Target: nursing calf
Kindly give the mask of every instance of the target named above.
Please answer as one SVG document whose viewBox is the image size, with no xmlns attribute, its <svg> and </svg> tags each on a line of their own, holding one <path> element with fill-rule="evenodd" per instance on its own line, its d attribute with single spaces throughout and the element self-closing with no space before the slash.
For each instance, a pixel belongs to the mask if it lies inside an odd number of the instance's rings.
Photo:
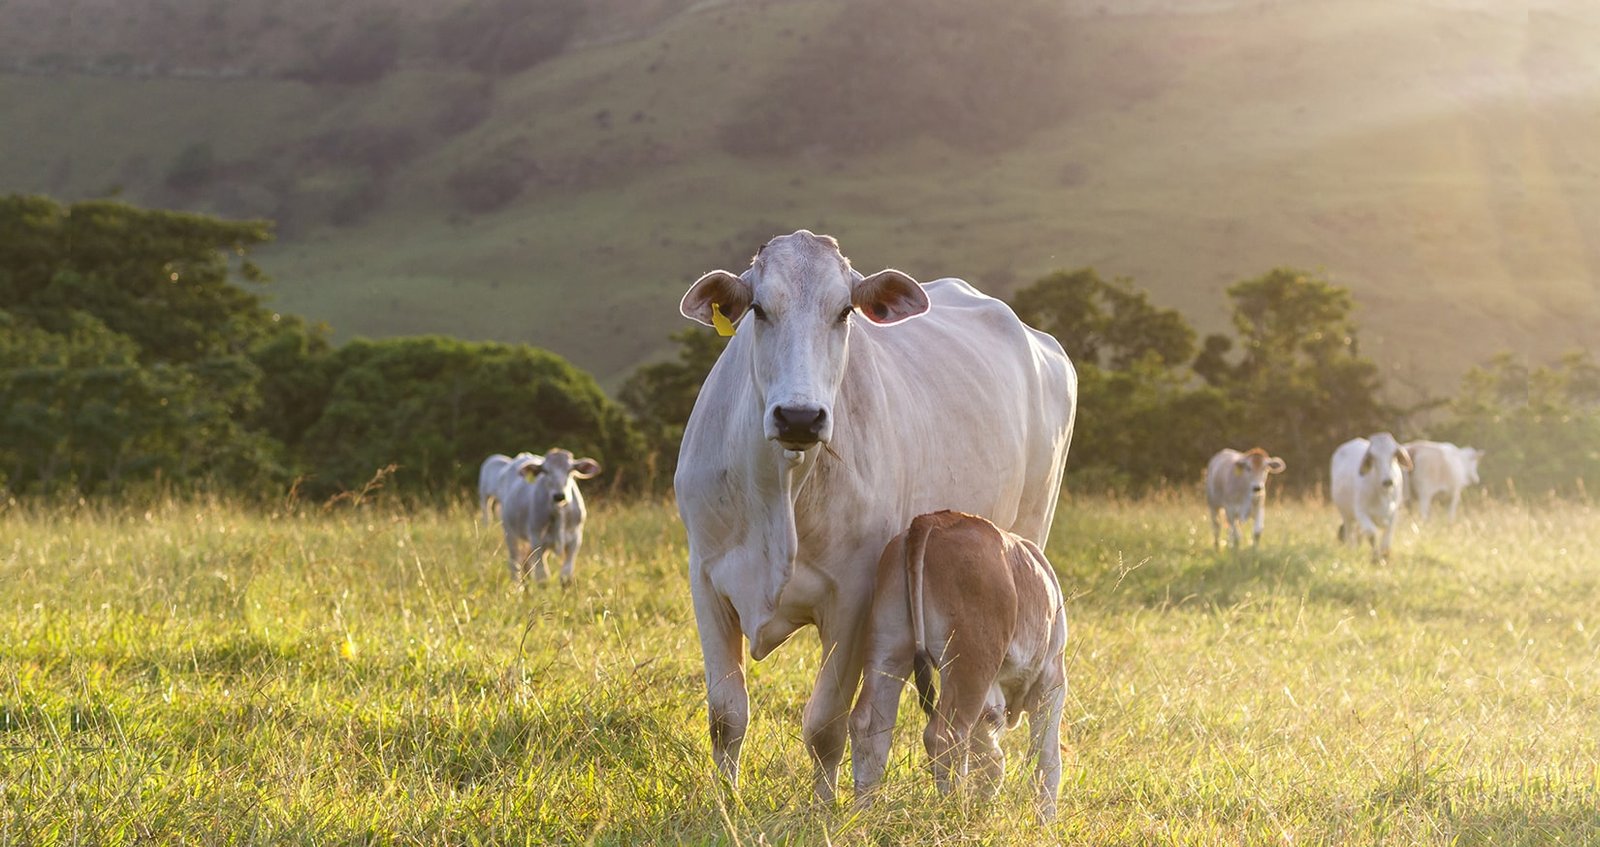
<svg viewBox="0 0 1600 847">
<path fill-rule="evenodd" d="M 889 542 L 880 559 L 868 627 L 863 687 L 851 715 L 855 785 L 860 801 L 867 802 L 883 775 L 902 688 L 908 675 L 914 675 L 922 709 L 930 719 L 923 736 L 939 791 L 949 793 L 971 769 L 980 770 L 986 789 L 996 790 L 1005 765 L 998 736 L 1028 714 L 1040 815 L 1053 818 L 1061 771 L 1060 726 L 1066 685 L 1063 655 L 1067 629 L 1063 600 L 1056 576 L 1038 546 L 979 517 L 949 510 L 915 517 L 909 529 Z M 937 666 L 942 687 L 936 702 L 932 671 Z"/>
<path fill-rule="evenodd" d="M 591 478 L 600 471 L 600 464 L 591 458 L 575 459 L 568 450 L 556 448 L 541 456 L 532 456 L 514 467 L 525 479 L 513 479 L 504 486 L 501 514 L 512 579 L 520 584 L 530 570 L 536 582 L 543 584 L 548 578 L 544 562 L 546 551 L 563 559 L 560 575 L 562 586 L 571 585 L 575 558 L 582 541 L 586 508 L 576 480 Z M 532 547 L 526 555 L 521 550 L 524 541 Z"/>
</svg>

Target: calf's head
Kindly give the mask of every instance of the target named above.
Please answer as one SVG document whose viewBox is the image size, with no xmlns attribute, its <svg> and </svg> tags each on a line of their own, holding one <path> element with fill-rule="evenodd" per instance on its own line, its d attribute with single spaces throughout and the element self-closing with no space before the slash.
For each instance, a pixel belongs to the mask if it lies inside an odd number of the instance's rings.
<svg viewBox="0 0 1600 847">
<path fill-rule="evenodd" d="M 565 449 L 556 448 L 547 452 L 543 457 L 532 456 L 518 466 L 518 470 L 531 482 L 541 482 L 553 505 L 563 505 L 569 498 L 573 479 L 589 479 L 601 470 L 599 463 L 591 458 L 574 459 L 573 454 Z"/>
<path fill-rule="evenodd" d="M 922 314 L 929 308 L 929 300 L 919 284 L 908 275 L 890 268 L 865 277 L 853 269 L 832 238 L 802 230 L 772 239 L 756 254 L 749 269 L 739 275 L 719 269 L 706 274 L 693 284 L 679 305 L 683 316 L 714 327 L 717 313 L 736 323 L 751 348 L 752 376 L 762 399 L 764 436 L 787 449 L 803 450 L 832 440 L 835 399 L 844 376 L 853 316 L 887 327 Z"/>
<path fill-rule="evenodd" d="M 1267 479 L 1269 475 L 1283 472 L 1286 468 L 1286 463 L 1281 458 L 1269 456 L 1263 448 L 1256 447 L 1245 453 L 1235 463 L 1234 473 L 1246 477 L 1249 483 L 1251 496 L 1255 498 L 1264 498 Z"/>
<path fill-rule="evenodd" d="M 1369 447 L 1361 463 L 1360 472 L 1363 477 L 1375 472 L 1379 484 L 1386 489 L 1392 488 L 1402 481 L 1394 471 L 1393 466 L 1396 461 L 1403 471 L 1412 471 L 1413 465 L 1410 454 L 1390 433 L 1384 432 L 1372 436 L 1369 440 Z"/>
</svg>

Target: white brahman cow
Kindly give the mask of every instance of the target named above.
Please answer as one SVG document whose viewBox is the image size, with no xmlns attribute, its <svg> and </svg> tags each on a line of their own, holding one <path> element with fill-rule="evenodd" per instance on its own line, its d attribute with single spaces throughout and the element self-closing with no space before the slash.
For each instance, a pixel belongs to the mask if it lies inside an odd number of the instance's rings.
<svg viewBox="0 0 1600 847">
<path fill-rule="evenodd" d="M 1373 561 L 1386 560 L 1389 554 L 1393 530 L 1401 504 L 1403 491 L 1402 471 L 1412 469 L 1412 458 L 1390 433 L 1382 432 L 1367 438 L 1355 438 L 1339 446 L 1333 454 L 1330 465 L 1331 498 L 1341 514 L 1339 538 L 1354 547 L 1365 537 L 1371 540 Z"/>
<path fill-rule="evenodd" d="M 750 718 L 742 645 L 759 661 L 806 624 L 817 626 L 824 660 L 802 718 L 803 739 L 813 759 L 815 794 L 832 799 L 863 659 L 862 634 L 881 550 L 916 515 L 947 508 L 978 514 L 1042 546 L 1051 527 L 1075 413 L 1076 373 L 1054 338 L 1026 327 L 1006 305 L 953 278 L 923 285 L 895 269 L 864 276 L 853 269 L 833 239 L 803 230 L 770 240 L 743 274 L 715 270 L 697 280 L 682 299 L 682 314 L 726 333 L 736 330 L 702 387 L 685 431 L 674 485 L 688 535 L 690 588 L 703 652 L 713 760 L 736 787 L 739 751 Z"/>
<path fill-rule="evenodd" d="M 875 595 L 869 620 L 862 690 L 852 713 L 853 769 L 858 799 L 866 801 L 883 777 L 904 681 L 914 674 L 921 707 L 930 719 L 923 736 L 939 790 L 947 795 L 975 764 L 991 794 L 1003 776 L 1005 756 L 999 745 L 999 735 L 1028 715 L 1038 808 L 1043 819 L 1053 819 L 1061 772 L 1060 724 L 1066 689 L 1064 654 L 1068 625 L 1058 578 L 1038 546 L 975 515 L 944 511 L 915 518 L 908 529 L 888 543 L 878 563 Z M 938 667 L 941 690 L 935 705 L 932 669 Z"/>
<path fill-rule="evenodd" d="M 1413 468 L 1407 475 L 1408 493 L 1417 501 L 1420 517 L 1423 522 L 1428 521 L 1432 500 L 1440 494 L 1449 494 L 1449 521 L 1455 522 L 1462 490 L 1469 485 L 1479 484 L 1478 464 L 1485 451 L 1469 447 L 1463 448 L 1451 443 L 1420 440 L 1406 443 L 1404 447 L 1411 457 Z"/>
<path fill-rule="evenodd" d="M 1211 458 L 1205 472 L 1205 485 L 1214 538 L 1214 547 L 1221 547 L 1219 512 L 1226 515 L 1232 546 L 1237 550 L 1241 543 L 1239 524 L 1253 519 L 1253 545 L 1258 545 L 1264 526 L 1267 476 L 1283 472 L 1287 465 L 1281 458 L 1269 456 L 1261 447 L 1255 447 L 1245 453 L 1226 447 Z"/>
<path fill-rule="evenodd" d="M 518 466 L 535 457 L 530 453 L 523 452 L 512 458 L 503 454 L 494 454 L 485 459 L 480 467 L 478 496 L 484 519 L 486 523 L 492 520 L 491 503 L 502 504 L 504 500 L 504 488 L 509 483 L 521 481 L 519 475 L 511 471 L 514 466 Z"/>
<path fill-rule="evenodd" d="M 549 552 L 563 559 L 559 580 L 563 586 L 571 585 L 575 558 L 582 542 L 586 508 L 576 480 L 591 478 L 601 470 L 599 463 L 592 458 L 574 459 L 572 452 L 556 447 L 541 456 L 533 456 L 514 467 L 523 476 L 506 485 L 501 513 L 512 579 L 520 585 L 531 570 L 536 583 L 543 584 L 548 579 L 543 556 Z M 524 542 L 532 547 L 525 555 L 521 549 Z"/>
</svg>

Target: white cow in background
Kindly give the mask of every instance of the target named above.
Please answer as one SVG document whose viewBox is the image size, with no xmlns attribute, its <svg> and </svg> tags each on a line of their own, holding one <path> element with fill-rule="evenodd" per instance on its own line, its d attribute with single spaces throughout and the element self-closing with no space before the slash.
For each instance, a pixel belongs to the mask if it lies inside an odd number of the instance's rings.
<svg viewBox="0 0 1600 847">
<path fill-rule="evenodd" d="M 478 496 L 484 519 L 486 523 L 492 520 L 493 516 L 490 509 L 491 503 L 503 504 L 505 485 L 520 481 L 519 473 L 511 472 L 514 466 L 519 467 L 535 457 L 531 453 L 523 452 L 512 458 L 503 454 L 494 454 L 485 459 L 480 467 Z"/>
<path fill-rule="evenodd" d="M 1403 493 L 1402 472 L 1413 468 L 1411 456 L 1390 433 L 1382 432 L 1367 438 L 1356 438 L 1346 442 L 1336 449 L 1331 459 L 1330 480 L 1331 497 L 1341 516 L 1339 539 L 1357 547 L 1364 536 L 1372 541 L 1374 561 L 1386 560 L 1390 552 L 1393 529 L 1401 504 Z"/>
<path fill-rule="evenodd" d="M 1414 467 L 1407 475 L 1409 494 L 1417 500 L 1420 517 L 1423 522 L 1428 521 L 1432 499 L 1441 494 L 1449 494 L 1449 521 L 1455 522 L 1462 490 L 1469 485 L 1479 484 L 1478 464 L 1485 451 L 1474 448 L 1457 446 L 1451 443 L 1419 440 L 1406 443 L 1404 447 L 1410 455 Z"/>
<path fill-rule="evenodd" d="M 1255 447 L 1244 453 L 1227 447 L 1212 457 L 1205 472 L 1205 485 L 1215 547 L 1221 547 L 1219 512 L 1225 514 L 1229 528 L 1231 545 L 1237 550 L 1241 543 L 1238 525 L 1253 519 L 1253 545 L 1258 545 L 1264 526 L 1266 484 L 1269 475 L 1283 472 L 1287 465 L 1281 458 L 1269 456 L 1261 447 Z"/>
<path fill-rule="evenodd" d="M 734 335 L 702 387 L 684 434 L 675 484 L 678 506 L 688 533 L 690 586 L 704 661 L 713 760 L 736 787 L 740 748 L 750 719 L 743 653 L 759 661 L 804 626 L 816 625 L 824 659 L 802 718 L 802 735 L 814 764 L 814 791 L 820 799 L 832 799 L 864 656 L 864 634 L 879 556 L 887 542 L 922 514 L 949 508 L 976 514 L 1043 546 L 1055 512 L 1075 412 L 1076 374 L 1056 339 L 1026 327 L 1006 305 L 953 278 L 922 285 L 895 269 L 864 276 L 852 268 L 833 239 L 803 230 L 770 240 L 742 274 L 713 270 L 694 283 L 679 306 L 684 316 Z M 895 699 L 868 706 L 887 714 L 897 708 Z"/>
<path fill-rule="evenodd" d="M 560 580 L 563 587 L 571 585 L 575 558 L 582 542 L 586 508 L 576 480 L 591 478 L 601 470 L 599 463 L 592 458 L 574 459 L 572 452 L 556 447 L 541 456 L 534 456 L 514 466 L 521 475 L 507 484 L 501 513 L 512 579 L 521 585 L 530 569 L 536 582 L 542 585 L 548 578 L 544 561 L 546 551 L 562 558 Z M 524 541 L 532 547 L 525 555 L 521 549 Z"/>
</svg>

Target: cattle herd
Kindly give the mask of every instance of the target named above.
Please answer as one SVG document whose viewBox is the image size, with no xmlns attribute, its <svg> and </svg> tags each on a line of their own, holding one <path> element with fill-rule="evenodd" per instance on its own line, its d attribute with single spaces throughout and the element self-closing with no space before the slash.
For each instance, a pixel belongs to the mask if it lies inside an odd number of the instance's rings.
<svg viewBox="0 0 1600 847">
<path fill-rule="evenodd" d="M 740 750 L 750 719 L 744 652 L 759 661 L 805 626 L 815 626 L 824 658 L 801 720 L 818 799 L 832 800 L 848 736 L 857 801 L 867 803 L 883 775 L 902 690 L 909 675 L 929 720 L 922 738 L 940 791 L 953 791 L 970 772 L 985 791 L 996 791 L 1003 763 L 997 735 L 1028 714 L 1039 813 L 1052 818 L 1061 771 L 1059 731 L 1066 686 L 1064 659 L 1067 625 L 1061 587 L 1043 552 L 1055 511 L 1078 402 L 1076 371 L 1057 340 L 1023 324 L 1007 305 L 949 277 L 923 284 L 892 268 L 863 276 L 830 238 L 802 230 L 770 240 L 741 274 L 717 269 L 700 277 L 683 297 L 680 313 L 731 338 L 703 384 L 685 430 L 674 483 L 689 546 L 689 584 L 702 649 L 712 758 L 732 786 L 738 783 Z M 1331 495 L 1341 517 L 1338 537 L 1353 547 L 1368 539 L 1374 560 L 1386 559 L 1404 491 L 1412 491 L 1425 521 L 1433 498 L 1447 494 L 1452 521 L 1464 486 L 1477 483 L 1478 450 L 1380 433 L 1341 444 L 1331 458 Z M 556 448 L 543 455 L 490 456 L 480 470 L 479 497 L 486 521 L 498 502 L 512 580 L 546 582 L 545 551 L 562 557 L 561 583 L 570 586 L 586 513 L 577 481 L 599 473 L 599 463 Z M 1214 546 L 1221 546 L 1221 515 L 1237 550 L 1241 523 L 1253 523 L 1252 542 L 1261 542 L 1268 477 L 1286 471 L 1286 462 L 1260 449 L 1218 451 L 1204 470 Z"/>
</svg>

